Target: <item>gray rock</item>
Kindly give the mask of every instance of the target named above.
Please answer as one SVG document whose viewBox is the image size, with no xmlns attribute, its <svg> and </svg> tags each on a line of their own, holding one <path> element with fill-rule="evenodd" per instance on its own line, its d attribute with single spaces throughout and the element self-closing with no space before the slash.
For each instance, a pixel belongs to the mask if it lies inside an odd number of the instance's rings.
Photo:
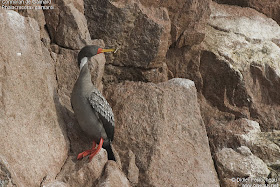
<svg viewBox="0 0 280 187">
<path fill-rule="evenodd" d="M 87 161 L 89 160 L 85 158 L 83 160 L 79 161 L 76 160 L 76 155 L 72 156 L 69 156 L 64 166 L 59 174 L 56 179 L 59 181 L 63 181 L 65 183 L 70 186 L 76 186 L 91 187 L 94 183 L 98 182 L 97 179 L 102 176 L 102 173 L 107 161 L 107 153 L 104 149 L 100 149 L 102 150 L 94 157 L 93 158 L 91 162 Z"/>
<path fill-rule="evenodd" d="M 87 23 L 84 15 L 81 9 L 83 9 L 81 5 L 77 3 L 77 1 L 74 2 L 66 0 L 61 0 L 63 1 L 58 1 L 54 3 L 55 9 L 49 10 L 44 11 L 46 23 L 52 42 L 62 47 L 69 49 L 80 49 L 86 45 L 90 43 L 91 40 L 89 32 L 87 27 Z"/>
<path fill-rule="evenodd" d="M 124 174 L 123 174 L 119 168 L 117 163 L 113 161 L 108 161 L 105 167 L 104 175 L 102 176 L 97 185 L 97 187 L 130 187 L 130 184 L 128 180 Z"/>
<path fill-rule="evenodd" d="M 88 21 L 89 30 L 92 38 L 94 39 L 99 38 L 104 40 L 107 46 L 120 47 L 119 51 L 114 55 L 108 55 L 108 60 L 109 62 L 119 66 L 137 67 L 146 68 L 154 68 L 162 65 L 164 61 L 165 55 L 168 48 L 168 43 L 170 36 L 170 22 L 167 10 L 163 8 L 144 7 L 139 1 L 133 0 L 123 1 L 95 0 L 85 0 L 85 15 Z"/>
<path fill-rule="evenodd" d="M 205 128 L 201 117 L 197 99 L 196 90 L 193 82 L 185 79 L 176 79 L 167 82 L 158 84 L 129 82 L 109 87 L 107 91 L 107 97 L 110 103 L 114 103 L 112 107 L 115 114 L 116 124 L 114 144 L 119 153 L 124 168 L 128 168 L 131 163 L 128 150 L 131 150 L 135 156 L 135 163 L 139 170 L 139 177 L 138 186 L 183 186 L 187 184 L 190 186 L 219 186 L 219 184 L 212 160 Z"/>
<path fill-rule="evenodd" d="M 31 18 L 26 18 L 13 11 L 0 10 L 0 22 L 1 32 L 0 39 L 1 43 L 6 45 L 0 45 L 0 86 L 0 130 L 1 134 L 0 139 L 0 155 L 4 165 L 9 170 L 13 183 L 18 186 L 38 186 L 44 178 L 46 181 L 53 180 L 61 168 L 67 157 L 68 151 L 67 138 L 64 130 L 65 124 L 57 113 L 57 109 L 54 103 L 56 95 L 56 87 L 54 63 L 51 58 L 48 52 L 41 43 L 39 26 L 35 20 Z"/>
<path fill-rule="evenodd" d="M 278 62 L 280 57 L 280 47 L 275 44 L 273 40 L 280 37 L 280 26 L 274 21 L 252 9 L 211 3 L 211 14 L 208 26 L 206 28 L 208 31 L 202 44 L 203 49 L 200 60 L 200 71 L 202 78 L 202 93 L 209 102 L 221 111 L 231 113 L 239 118 L 242 117 L 251 118 L 260 123 L 261 128 L 265 130 L 279 129 L 278 121 L 280 120 L 279 109 L 280 93 L 279 95 L 280 66 Z"/>
<path fill-rule="evenodd" d="M 242 154 L 235 152 L 233 149 L 229 148 L 225 148 L 215 154 L 217 167 L 217 170 L 221 179 L 227 181 L 227 179 L 232 179 L 233 181 L 231 182 L 236 183 L 243 182 L 248 183 L 252 181 L 246 178 L 252 178 L 267 178 L 270 172 L 265 163 L 259 158 L 253 155 L 246 156 Z M 235 180 L 239 179 L 242 181 L 237 181 Z"/>
</svg>

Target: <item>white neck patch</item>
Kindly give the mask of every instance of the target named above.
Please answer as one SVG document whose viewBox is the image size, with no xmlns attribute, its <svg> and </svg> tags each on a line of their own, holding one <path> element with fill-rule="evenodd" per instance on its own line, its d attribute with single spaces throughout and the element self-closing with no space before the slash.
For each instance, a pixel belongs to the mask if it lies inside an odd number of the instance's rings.
<svg viewBox="0 0 280 187">
<path fill-rule="evenodd" d="M 81 71 L 83 67 L 86 63 L 87 63 L 88 59 L 89 58 L 85 57 L 81 59 L 80 68 Z"/>
</svg>

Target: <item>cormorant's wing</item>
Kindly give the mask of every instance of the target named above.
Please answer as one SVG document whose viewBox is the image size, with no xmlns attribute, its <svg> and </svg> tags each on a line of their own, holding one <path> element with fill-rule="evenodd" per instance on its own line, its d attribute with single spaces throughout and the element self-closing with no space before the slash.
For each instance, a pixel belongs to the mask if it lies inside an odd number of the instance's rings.
<svg viewBox="0 0 280 187">
<path fill-rule="evenodd" d="M 95 88 L 94 88 L 89 97 L 89 102 L 98 115 L 98 116 L 102 123 L 108 138 L 112 141 L 113 140 L 114 132 L 114 125 L 115 127 L 114 119 L 114 115 L 112 111 L 112 109 L 109 104 L 100 92 Z"/>
</svg>

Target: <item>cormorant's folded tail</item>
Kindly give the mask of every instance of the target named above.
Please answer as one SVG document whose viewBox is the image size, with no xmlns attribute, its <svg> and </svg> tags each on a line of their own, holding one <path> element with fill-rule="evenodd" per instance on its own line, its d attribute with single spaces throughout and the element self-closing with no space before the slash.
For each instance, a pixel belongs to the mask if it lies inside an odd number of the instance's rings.
<svg viewBox="0 0 280 187">
<path fill-rule="evenodd" d="M 104 146 L 105 150 L 106 149 L 108 157 L 108 160 L 111 160 L 116 161 L 112 148 L 110 143 L 108 146 Z"/>
</svg>

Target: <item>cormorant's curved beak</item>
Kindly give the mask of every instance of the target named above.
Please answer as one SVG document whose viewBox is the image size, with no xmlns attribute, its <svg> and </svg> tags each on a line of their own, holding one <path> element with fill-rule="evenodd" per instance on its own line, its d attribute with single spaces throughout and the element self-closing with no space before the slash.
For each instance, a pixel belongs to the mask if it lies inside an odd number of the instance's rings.
<svg viewBox="0 0 280 187">
<path fill-rule="evenodd" d="M 97 54 L 101 53 L 110 52 L 115 52 L 117 50 L 113 49 L 104 49 L 100 48 L 99 47 L 98 52 Z"/>
</svg>

